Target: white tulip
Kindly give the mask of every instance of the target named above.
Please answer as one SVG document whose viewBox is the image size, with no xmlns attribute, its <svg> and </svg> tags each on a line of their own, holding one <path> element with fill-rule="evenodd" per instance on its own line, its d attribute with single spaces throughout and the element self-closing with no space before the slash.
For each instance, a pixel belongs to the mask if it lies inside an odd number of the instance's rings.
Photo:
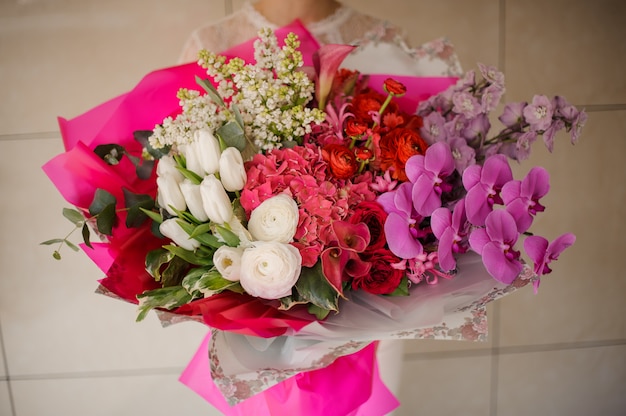
<svg viewBox="0 0 626 416">
<path fill-rule="evenodd" d="M 177 245 L 189 251 L 193 251 L 200 246 L 200 242 L 194 239 L 189 238 L 189 236 L 182 228 L 179 224 L 177 218 L 171 218 L 164 221 L 160 224 L 159 229 L 162 234 L 170 239 Z"/>
<path fill-rule="evenodd" d="M 209 219 L 213 222 L 219 224 L 223 224 L 229 222 L 233 216 L 233 209 L 230 199 L 221 183 L 215 176 L 211 174 L 205 177 L 200 185 L 200 190 L 204 209 Z"/>
<path fill-rule="evenodd" d="M 184 178 L 183 174 L 177 169 L 177 163 L 172 156 L 167 155 L 162 157 L 158 161 L 156 171 L 158 176 L 165 176 L 172 175 L 178 183 L 183 182 Z"/>
<path fill-rule="evenodd" d="M 190 180 L 186 179 L 180 184 L 180 189 L 185 200 L 188 208 L 192 215 L 201 222 L 205 222 L 209 219 L 204 209 L 203 204 L 200 188 L 200 185 L 193 184 Z"/>
<path fill-rule="evenodd" d="M 159 196 L 159 200 L 163 208 L 164 208 L 172 215 L 177 215 L 173 208 L 180 211 L 184 211 L 187 208 L 185 199 L 180 189 L 179 183 L 176 179 L 175 175 L 169 174 L 164 175 L 156 178 Z"/>
<path fill-rule="evenodd" d="M 275 241 L 284 243 L 288 243 L 292 241 L 297 229 L 299 218 L 299 213 L 297 204 L 292 197 L 286 194 L 280 194 L 264 201 L 256 208 L 252 212 L 248 224 L 248 229 L 253 238 L 260 241 Z"/>
<path fill-rule="evenodd" d="M 197 147 L 196 143 L 193 142 L 179 145 L 179 151 L 185 158 L 186 169 L 195 173 L 200 177 L 204 177 L 204 171 L 200 163 Z"/>
<path fill-rule="evenodd" d="M 221 152 L 219 140 L 207 129 L 197 131 L 194 135 L 194 143 L 196 143 L 196 149 L 199 162 L 204 172 L 203 177 L 206 174 L 216 174 L 219 170 L 219 161 L 221 156 Z"/>
<path fill-rule="evenodd" d="M 215 251 L 213 258 L 213 262 L 216 268 L 223 278 L 234 282 L 240 280 L 241 260 L 244 250 L 238 247 L 222 246 Z"/>
<path fill-rule="evenodd" d="M 242 190 L 246 183 L 247 177 L 241 152 L 236 147 L 228 147 L 223 151 L 219 161 L 219 168 L 220 178 L 225 189 L 231 192 Z"/>
<path fill-rule="evenodd" d="M 302 259 L 298 249 L 289 244 L 285 244 L 277 242 L 256 242 L 253 247 L 245 249 L 241 259 L 240 283 L 248 294 L 265 299 L 278 299 L 290 295 L 300 275 Z"/>
</svg>

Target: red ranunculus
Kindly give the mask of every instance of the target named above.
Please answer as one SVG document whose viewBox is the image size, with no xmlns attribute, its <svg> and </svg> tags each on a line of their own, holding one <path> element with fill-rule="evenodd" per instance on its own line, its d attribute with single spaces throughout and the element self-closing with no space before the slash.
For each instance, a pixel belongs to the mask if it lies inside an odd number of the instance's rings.
<svg viewBox="0 0 626 416">
<path fill-rule="evenodd" d="M 352 101 L 351 111 L 358 121 L 371 125 L 374 123 L 370 112 L 378 112 L 386 98 L 386 96 L 368 88 L 356 95 L 355 96 Z M 388 105 L 385 112 L 398 112 L 398 105 L 392 101 Z"/>
<path fill-rule="evenodd" d="M 381 169 L 386 170 L 393 167 L 391 174 L 393 178 L 403 181 L 407 181 L 405 170 L 405 164 L 410 157 L 418 154 L 423 155 L 428 147 L 417 131 L 403 127 L 393 129 L 386 134 L 381 138 L 379 143 L 380 151 L 380 163 Z"/>
<path fill-rule="evenodd" d="M 349 179 L 354 176 L 358 169 L 358 164 L 354 152 L 345 146 L 337 144 L 332 144 L 325 146 L 322 150 L 322 155 L 324 159 L 328 164 L 332 176 L 338 179 Z"/>
<path fill-rule="evenodd" d="M 372 294 L 389 294 L 395 291 L 401 282 L 404 275 L 404 270 L 396 269 L 390 266 L 401 261 L 387 249 L 383 249 L 373 253 L 368 256 L 363 256 L 363 260 L 367 261 L 371 263 L 371 267 L 368 273 L 363 276 L 354 278 L 352 282 L 352 290 L 361 289 Z"/>
<path fill-rule="evenodd" d="M 388 215 L 377 201 L 363 201 L 356 206 L 352 214 L 348 219 L 352 224 L 362 223 L 366 224 L 370 232 L 370 243 L 364 253 L 371 253 L 383 249 L 386 243 L 386 237 L 384 233 L 384 224 Z"/>
<path fill-rule="evenodd" d="M 367 129 L 367 125 L 359 121 L 354 118 L 349 118 L 346 123 L 345 131 L 348 136 L 353 137 L 358 137 L 365 133 Z"/>
<path fill-rule="evenodd" d="M 406 87 L 401 83 L 391 78 L 387 78 L 384 82 L 384 89 L 389 93 L 395 96 L 401 96 L 405 94 L 406 92 Z"/>
</svg>

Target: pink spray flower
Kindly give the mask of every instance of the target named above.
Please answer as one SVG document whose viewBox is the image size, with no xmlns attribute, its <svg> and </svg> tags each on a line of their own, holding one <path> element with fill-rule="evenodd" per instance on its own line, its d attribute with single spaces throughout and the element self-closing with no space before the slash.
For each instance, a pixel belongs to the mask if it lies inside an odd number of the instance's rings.
<svg viewBox="0 0 626 416">
<path fill-rule="evenodd" d="M 499 281 L 506 284 L 511 284 L 519 274 L 523 267 L 519 260 L 520 252 L 513 249 L 519 236 L 514 218 L 506 210 L 495 210 L 488 215 L 485 221 L 485 228 L 476 229 L 469 235 L 469 241 L 471 248 L 481 256 L 484 264 L 489 274 Z"/>
</svg>

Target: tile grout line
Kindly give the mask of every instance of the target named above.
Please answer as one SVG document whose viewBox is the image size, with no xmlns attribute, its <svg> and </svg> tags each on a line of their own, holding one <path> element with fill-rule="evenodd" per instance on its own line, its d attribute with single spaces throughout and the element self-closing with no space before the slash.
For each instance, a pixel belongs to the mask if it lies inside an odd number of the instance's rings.
<svg viewBox="0 0 626 416">
<path fill-rule="evenodd" d="M 48 380 L 71 379 L 107 378 L 126 377 L 135 377 L 157 375 L 165 375 L 181 373 L 184 369 L 183 367 L 164 367 L 162 368 L 130 369 L 126 370 L 108 370 L 76 372 L 59 373 L 35 374 L 17 375 L 11 376 L 11 381 L 25 381 Z"/>
<path fill-rule="evenodd" d="M 9 399 L 9 406 L 11 410 L 11 415 L 16 416 L 16 412 L 12 389 L 12 385 L 11 383 L 12 379 L 9 372 L 8 360 L 7 358 L 2 329 L 1 319 L 0 321 L 0 348 L 2 352 L 2 359 L 4 367 L 6 374 L 5 379 L 7 383 L 7 387 Z"/>
</svg>

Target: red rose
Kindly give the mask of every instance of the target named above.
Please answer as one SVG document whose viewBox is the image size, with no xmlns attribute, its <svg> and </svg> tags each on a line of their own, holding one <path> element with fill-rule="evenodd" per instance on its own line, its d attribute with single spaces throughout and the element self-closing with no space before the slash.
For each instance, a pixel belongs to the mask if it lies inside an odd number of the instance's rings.
<svg viewBox="0 0 626 416">
<path fill-rule="evenodd" d="M 389 294 L 395 291 L 403 279 L 404 274 L 404 270 L 395 269 L 391 265 L 401 260 L 394 255 L 388 250 L 384 249 L 376 252 L 368 256 L 364 256 L 364 260 L 371 262 L 370 272 L 363 276 L 355 278 L 352 282 L 352 289 L 362 289 L 367 292 L 374 294 Z"/>
<path fill-rule="evenodd" d="M 338 179 L 348 179 L 354 176 L 358 169 L 358 164 L 354 152 L 345 146 L 337 144 L 331 144 L 322 148 L 322 154 L 323 158 L 328 164 L 332 176 Z"/>
<path fill-rule="evenodd" d="M 388 215 L 377 201 L 363 201 L 356 206 L 352 214 L 348 219 L 350 223 L 354 224 L 361 223 L 365 223 L 370 231 L 370 245 L 366 248 L 365 253 L 371 253 L 383 249 L 386 243 L 386 237 L 384 233 L 384 224 Z"/>
<path fill-rule="evenodd" d="M 389 78 L 384 81 L 384 89 L 389 93 L 395 96 L 401 96 L 405 94 L 406 92 L 406 87 L 401 83 L 391 78 Z"/>
<path fill-rule="evenodd" d="M 381 138 L 379 143 L 380 153 L 380 165 L 382 170 L 393 168 L 391 173 L 393 178 L 403 181 L 407 181 L 405 170 L 405 164 L 410 157 L 417 154 L 423 155 L 427 148 L 427 144 L 420 136 L 417 131 L 406 128 L 395 128 L 390 131 Z"/>
</svg>

